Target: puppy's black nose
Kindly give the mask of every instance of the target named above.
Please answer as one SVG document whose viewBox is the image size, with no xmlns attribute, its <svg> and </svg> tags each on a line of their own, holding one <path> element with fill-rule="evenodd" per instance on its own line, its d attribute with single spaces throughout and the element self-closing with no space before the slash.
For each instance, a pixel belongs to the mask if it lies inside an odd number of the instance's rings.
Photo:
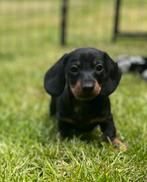
<svg viewBox="0 0 147 182">
<path fill-rule="evenodd" d="M 89 82 L 85 83 L 84 83 L 82 88 L 84 92 L 92 92 L 94 88 L 94 84 L 91 82 L 87 83 Z"/>
</svg>

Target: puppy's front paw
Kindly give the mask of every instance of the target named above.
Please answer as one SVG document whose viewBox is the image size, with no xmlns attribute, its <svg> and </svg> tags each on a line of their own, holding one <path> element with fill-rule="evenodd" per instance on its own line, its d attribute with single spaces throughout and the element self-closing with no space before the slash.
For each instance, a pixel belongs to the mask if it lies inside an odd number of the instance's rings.
<svg viewBox="0 0 147 182">
<path fill-rule="evenodd" d="M 116 148 L 121 151 L 127 151 L 128 148 L 126 144 L 123 143 L 120 139 L 116 138 L 112 141 L 112 143 L 114 146 Z"/>
</svg>

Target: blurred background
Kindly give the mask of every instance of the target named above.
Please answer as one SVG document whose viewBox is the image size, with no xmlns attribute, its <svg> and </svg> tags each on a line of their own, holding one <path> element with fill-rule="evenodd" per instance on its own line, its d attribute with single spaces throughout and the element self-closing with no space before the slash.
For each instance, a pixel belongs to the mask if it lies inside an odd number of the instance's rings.
<svg viewBox="0 0 147 182">
<path fill-rule="evenodd" d="M 61 12 L 63 4 L 63 0 L 1 0 L 0 3 L 0 55 L 1 60 L 12 60 L 16 58 L 16 56 L 27 56 L 39 56 L 49 51 L 49 47 L 59 47 L 61 36 L 61 24 L 62 14 Z M 93 46 L 112 51 L 113 55 L 113 49 L 118 49 L 117 53 L 126 52 L 126 51 L 121 51 L 122 45 L 118 48 L 119 43 L 128 46 L 129 43 L 134 49 L 138 47 L 136 54 L 145 54 L 141 47 L 144 46 L 145 40 L 132 40 L 132 38 L 120 40 L 116 43 L 112 42 L 114 29 L 114 23 L 116 0 L 77 0 L 68 0 L 67 27 L 67 46 L 74 47 L 89 46 Z M 146 11 L 147 7 L 147 0 L 122 0 L 120 7 L 120 31 L 125 32 L 147 32 L 147 15 Z M 128 53 L 133 50 L 127 49 Z"/>
</svg>

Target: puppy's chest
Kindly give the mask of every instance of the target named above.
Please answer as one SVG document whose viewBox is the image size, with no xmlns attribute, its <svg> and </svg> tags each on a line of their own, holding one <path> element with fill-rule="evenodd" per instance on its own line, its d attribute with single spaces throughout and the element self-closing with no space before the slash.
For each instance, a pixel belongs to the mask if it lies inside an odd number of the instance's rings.
<svg viewBox="0 0 147 182">
<path fill-rule="evenodd" d="M 88 105 L 80 105 L 76 104 L 73 109 L 73 111 L 75 115 L 75 116 L 80 117 L 86 117 L 94 114 L 94 112 L 93 108 Z"/>
<path fill-rule="evenodd" d="M 83 123 L 81 122 L 86 122 L 91 123 L 100 121 L 102 117 L 101 109 L 97 106 L 82 104 L 83 105 L 75 104 L 74 108 L 73 109 L 73 117 L 75 121 L 79 122 Z"/>
</svg>

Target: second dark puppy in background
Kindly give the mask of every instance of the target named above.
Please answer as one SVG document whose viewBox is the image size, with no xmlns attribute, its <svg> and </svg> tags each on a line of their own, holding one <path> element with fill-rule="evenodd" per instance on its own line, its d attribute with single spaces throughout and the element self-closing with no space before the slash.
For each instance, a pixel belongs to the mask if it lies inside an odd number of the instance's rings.
<svg viewBox="0 0 147 182">
<path fill-rule="evenodd" d="M 140 75 L 140 76 L 143 80 L 147 81 L 147 57 L 137 56 L 133 56 L 121 55 L 123 56 L 119 56 L 116 60 L 120 69 L 123 74 L 126 73 L 133 73 L 137 74 L 136 73 Z"/>
<path fill-rule="evenodd" d="M 79 133 L 92 130 L 98 125 L 99 125 L 103 134 L 104 138 L 119 147 L 124 144 L 116 137 L 116 130 L 111 111 L 111 107 L 109 97 L 110 94 L 114 92 L 118 85 L 121 78 L 121 73 L 116 63 L 110 58 L 108 54 L 99 50 L 92 48 L 81 48 L 73 51 L 69 53 L 64 55 L 49 69 L 45 75 L 44 82 L 44 86 L 47 92 L 52 96 L 51 100 L 50 111 L 51 115 L 53 115 L 57 118 L 58 122 L 59 131 L 62 137 L 72 137 L 75 133 Z"/>
</svg>

